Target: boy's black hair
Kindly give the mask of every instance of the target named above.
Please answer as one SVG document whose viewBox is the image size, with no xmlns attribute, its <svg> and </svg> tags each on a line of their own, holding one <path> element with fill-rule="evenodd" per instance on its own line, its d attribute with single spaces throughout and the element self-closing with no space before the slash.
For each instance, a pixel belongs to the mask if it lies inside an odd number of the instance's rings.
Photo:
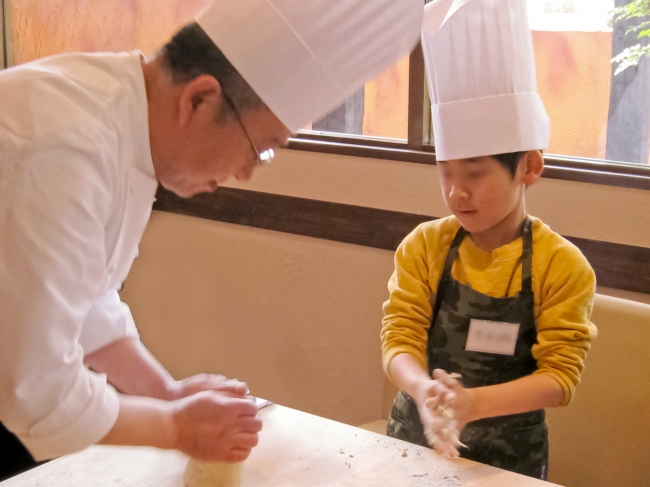
<svg viewBox="0 0 650 487">
<path fill-rule="evenodd" d="M 231 98 L 238 112 L 257 109 L 263 107 L 263 102 L 207 34 L 196 22 L 192 22 L 178 31 L 173 37 L 161 50 L 161 54 L 175 84 L 176 83 L 187 83 L 201 75 L 211 75 L 219 82 L 224 93 Z"/>
<path fill-rule="evenodd" d="M 500 163 L 509 171 L 514 179 L 520 160 L 525 153 L 525 151 L 520 151 L 518 152 L 506 153 L 494 155 L 490 156 L 495 159 Z"/>
</svg>

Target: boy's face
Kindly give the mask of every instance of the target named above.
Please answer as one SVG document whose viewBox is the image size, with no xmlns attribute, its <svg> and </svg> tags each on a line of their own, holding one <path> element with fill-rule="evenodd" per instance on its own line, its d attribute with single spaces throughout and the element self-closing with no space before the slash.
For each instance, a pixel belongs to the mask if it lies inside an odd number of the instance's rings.
<svg viewBox="0 0 650 487">
<path fill-rule="evenodd" d="M 543 161 L 540 151 L 533 151 L 523 154 L 514 177 L 510 171 L 494 158 L 487 156 L 482 157 L 438 162 L 440 184 L 446 204 L 467 231 L 471 233 L 484 232 L 496 226 L 514 212 L 524 209 L 524 194 L 526 186 L 535 182 L 542 173 Z"/>
</svg>

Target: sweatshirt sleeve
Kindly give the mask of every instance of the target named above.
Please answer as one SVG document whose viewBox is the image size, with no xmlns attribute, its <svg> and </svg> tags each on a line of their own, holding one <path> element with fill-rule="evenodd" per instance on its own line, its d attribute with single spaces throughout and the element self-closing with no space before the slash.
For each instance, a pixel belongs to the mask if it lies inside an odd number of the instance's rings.
<svg viewBox="0 0 650 487">
<path fill-rule="evenodd" d="M 537 344 L 533 346 L 532 351 L 538 365 L 537 374 L 546 374 L 554 378 L 564 390 L 564 406 L 571 402 L 582 373 L 586 356 L 597 333 L 595 325 L 590 321 L 595 293 L 596 280 L 594 272 L 581 252 L 565 240 L 563 245 L 558 251 L 548 253 L 553 256 L 546 269 L 542 270 L 544 282 L 542 286 L 538 321 Z"/>
<path fill-rule="evenodd" d="M 395 269 L 388 283 L 389 298 L 383 305 L 384 316 L 381 332 L 383 367 L 389 377 L 389 364 L 393 357 L 402 353 L 409 353 L 426 368 L 426 348 L 432 311 L 431 298 L 431 291 L 428 281 L 429 271 L 424 233 L 421 226 L 413 231 L 400 245 L 395 254 Z"/>
</svg>

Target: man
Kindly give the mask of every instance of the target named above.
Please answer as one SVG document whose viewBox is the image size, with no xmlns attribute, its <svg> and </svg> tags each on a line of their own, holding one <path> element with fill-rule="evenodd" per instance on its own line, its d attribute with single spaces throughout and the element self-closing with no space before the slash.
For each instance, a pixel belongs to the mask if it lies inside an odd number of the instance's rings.
<svg viewBox="0 0 650 487">
<path fill-rule="evenodd" d="M 202 460 L 243 461 L 256 444 L 261 425 L 245 384 L 218 376 L 198 376 L 176 383 L 141 344 L 130 313 L 116 292 L 126 277 L 147 222 L 158 183 L 184 197 L 215 189 L 229 177 L 249 180 L 256 165 L 270 159 L 272 149 L 284 145 L 291 133 L 337 106 L 364 83 L 406 54 L 418 39 L 422 12 L 421 0 L 376 0 L 370 8 L 363 0 L 249 0 L 217 0 L 149 60 L 138 54 L 61 54 L 0 73 L 0 419 L 0 480 L 40 461 L 76 451 L 95 443 L 173 448 Z"/>
</svg>

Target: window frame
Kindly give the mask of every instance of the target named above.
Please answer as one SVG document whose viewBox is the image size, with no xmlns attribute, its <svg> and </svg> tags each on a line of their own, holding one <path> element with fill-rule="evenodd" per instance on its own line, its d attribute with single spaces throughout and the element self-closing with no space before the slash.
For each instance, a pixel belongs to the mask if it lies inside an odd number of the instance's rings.
<svg viewBox="0 0 650 487">
<path fill-rule="evenodd" d="M 354 135 L 330 132 L 300 131 L 289 141 L 288 148 L 294 150 L 379 159 L 421 164 L 436 165 L 435 148 L 432 143 L 431 114 L 422 47 L 419 42 L 409 57 L 408 127 L 406 139 L 395 139 Z M 646 190 L 650 190 L 650 164 L 646 165 L 553 154 L 545 154 L 546 166 L 542 177 Z M 2 28 L 0 38 L 0 69 L 15 65 L 15 54 L 13 41 L 12 0 L 0 0 L 0 24 Z"/>
<path fill-rule="evenodd" d="M 392 160 L 403 162 L 436 165 L 435 149 L 431 140 L 431 117 L 422 48 L 419 43 L 409 57 L 408 139 L 395 139 L 303 130 L 290 139 L 288 148 L 294 150 L 318 152 L 331 154 Z M 650 164 L 645 165 L 556 154 L 545 154 L 545 169 L 542 177 L 646 190 L 650 190 Z"/>
<path fill-rule="evenodd" d="M 15 59 L 13 35 L 12 10 L 11 0 L 0 0 L 0 70 L 15 65 Z"/>
<path fill-rule="evenodd" d="M 0 0 L 0 69 L 3 69 L 7 67 L 6 60 L 7 56 L 5 52 L 5 39 L 6 35 L 5 18 L 4 12 L 5 8 L 5 0 Z"/>
</svg>

